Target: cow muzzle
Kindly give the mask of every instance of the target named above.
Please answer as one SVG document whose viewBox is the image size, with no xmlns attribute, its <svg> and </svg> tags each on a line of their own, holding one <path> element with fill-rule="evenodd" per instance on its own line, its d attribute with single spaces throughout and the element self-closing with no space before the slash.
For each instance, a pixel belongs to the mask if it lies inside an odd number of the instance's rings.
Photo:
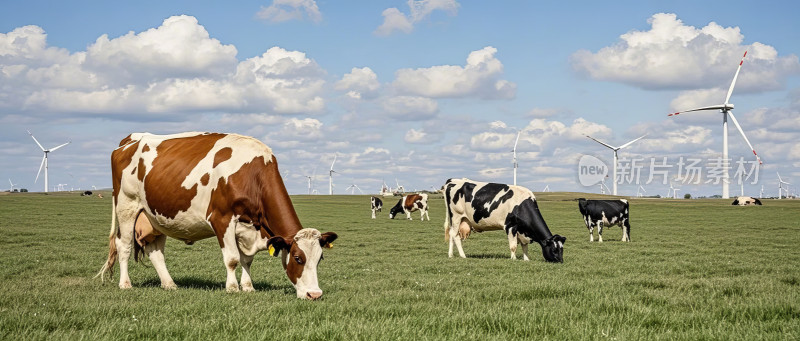
<svg viewBox="0 0 800 341">
<path fill-rule="evenodd" d="M 310 300 L 316 300 L 322 297 L 323 292 L 321 291 L 307 291 L 304 297 L 300 297 L 302 298 Z"/>
</svg>

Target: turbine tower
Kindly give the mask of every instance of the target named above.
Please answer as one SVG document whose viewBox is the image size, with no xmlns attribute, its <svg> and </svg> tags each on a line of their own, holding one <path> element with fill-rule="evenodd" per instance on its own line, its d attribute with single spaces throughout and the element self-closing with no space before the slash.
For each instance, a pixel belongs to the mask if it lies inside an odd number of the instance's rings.
<svg viewBox="0 0 800 341">
<path fill-rule="evenodd" d="M 516 148 L 520 137 L 521 131 L 519 131 L 516 138 L 513 149 L 512 148 L 513 158 L 513 185 L 517 185 L 517 171 L 518 165 L 517 161 Z"/>
<path fill-rule="evenodd" d="M 48 162 L 48 154 L 55 151 L 68 144 L 72 142 L 70 141 L 68 142 L 50 149 L 45 149 L 33 135 L 29 130 L 28 133 L 33 139 L 43 152 L 44 154 L 35 182 L 36 183 L 43 167 L 44 167 L 45 172 L 44 176 L 45 180 L 44 188 L 45 188 L 44 192 L 48 192 L 49 180 L 48 167 L 49 169 Z"/>
<path fill-rule="evenodd" d="M 612 194 L 617 196 L 617 172 L 618 154 L 618 150 L 622 149 L 641 139 L 647 135 L 646 134 L 618 147 L 615 147 L 587 135 L 585 136 L 591 139 L 612 150 L 614 154 L 613 161 L 613 189 Z"/>
<path fill-rule="evenodd" d="M 723 104 L 703 107 L 677 112 L 667 115 L 670 116 L 675 116 L 683 113 L 696 111 L 715 110 L 719 110 L 722 112 L 723 126 L 723 142 L 722 159 L 723 165 L 722 198 L 727 199 L 730 197 L 729 192 L 729 185 L 730 183 L 728 167 L 728 128 L 727 124 L 729 116 L 736 127 L 752 151 L 759 163 L 762 164 L 761 160 L 747 138 L 740 125 L 731 111 L 735 107 L 729 101 L 742 65 L 748 51 L 745 51 L 731 83 Z"/>
<path fill-rule="evenodd" d="M 783 188 L 783 185 L 790 185 L 790 183 L 783 181 L 779 174 L 779 173 L 776 172 L 779 181 L 778 188 L 779 189 L 778 194 L 778 199 L 782 199 L 782 193 L 784 190 L 787 194 L 787 196 L 786 196 L 788 199 L 788 188 Z"/>
<path fill-rule="evenodd" d="M 332 176 L 335 171 L 333 168 L 334 165 L 337 157 L 336 152 L 334 155 L 334 158 L 329 171 L 329 195 L 333 195 L 332 190 L 333 186 L 332 181 Z"/>
</svg>

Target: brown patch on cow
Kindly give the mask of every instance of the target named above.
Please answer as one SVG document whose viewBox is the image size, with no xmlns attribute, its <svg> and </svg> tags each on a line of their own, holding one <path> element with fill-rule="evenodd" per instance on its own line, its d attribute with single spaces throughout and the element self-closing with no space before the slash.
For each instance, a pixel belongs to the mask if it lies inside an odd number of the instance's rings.
<svg viewBox="0 0 800 341">
<path fill-rule="evenodd" d="M 134 167 L 131 172 L 130 174 L 132 175 L 136 174 L 137 168 L 138 167 Z"/>
<path fill-rule="evenodd" d="M 210 216 L 209 220 L 217 236 L 220 247 L 224 246 L 222 239 L 233 216 L 239 216 L 239 220 L 252 223 L 256 229 L 260 230 L 262 237 L 280 236 L 287 240 L 291 240 L 302 227 L 287 192 L 279 172 L 277 162 L 272 155 L 270 162 L 265 163 L 263 156 L 258 156 L 242 166 L 238 171 L 232 174 L 226 179 L 220 178 L 216 187 L 212 192 L 206 216 Z"/>
<path fill-rule="evenodd" d="M 290 249 L 289 254 L 289 258 L 288 263 L 286 268 L 286 272 L 288 277 L 293 284 L 296 284 L 298 279 L 301 278 L 305 265 L 306 260 L 306 256 L 304 252 L 298 247 L 296 243 L 293 243 Z M 299 258 L 300 262 L 297 261 L 295 257 Z"/>
<path fill-rule="evenodd" d="M 146 175 L 145 188 L 147 203 L 153 212 L 168 218 L 174 218 L 179 212 L 188 210 L 191 205 L 191 201 L 197 194 L 197 184 L 188 189 L 184 188 L 181 184 L 202 159 L 206 157 L 217 141 L 226 135 L 214 133 L 181 138 L 168 139 L 161 142 L 156 148 L 157 156 L 154 160 L 150 172 Z"/>
<path fill-rule="evenodd" d="M 142 149 L 142 153 L 148 152 L 150 149 L 149 145 L 144 145 Z"/>
<path fill-rule="evenodd" d="M 228 147 L 227 147 L 220 149 L 215 155 L 213 164 L 212 168 L 216 168 L 219 164 L 231 158 L 232 154 L 232 149 Z"/>
<path fill-rule="evenodd" d="M 200 180 L 202 185 L 203 186 L 207 186 L 209 182 L 210 178 L 210 177 L 209 173 L 207 173 L 203 175 Z"/>
<path fill-rule="evenodd" d="M 138 141 L 127 148 L 119 148 L 113 151 L 111 155 L 112 181 L 112 197 L 115 202 L 116 203 L 120 188 L 123 168 L 124 169 L 129 166 L 133 159 L 133 157 L 138 148 Z M 126 139 L 130 140 L 130 134 Z"/>
<path fill-rule="evenodd" d="M 409 209 L 413 208 L 415 201 L 420 200 L 421 200 L 421 196 L 417 194 L 409 194 L 411 195 L 407 195 L 404 204 L 405 209 Z"/>
<path fill-rule="evenodd" d="M 122 146 L 129 143 L 133 141 L 131 137 L 132 135 L 133 134 L 129 134 L 129 135 L 122 139 L 119 144 L 118 146 Z"/>
<path fill-rule="evenodd" d="M 238 259 L 233 258 L 229 260 L 227 264 L 228 268 L 232 269 L 230 270 L 235 270 L 239 263 Z"/>
<path fill-rule="evenodd" d="M 146 167 L 142 158 L 140 158 L 137 167 L 138 171 L 137 176 L 138 179 L 141 183 L 143 181 L 146 173 Z"/>
</svg>

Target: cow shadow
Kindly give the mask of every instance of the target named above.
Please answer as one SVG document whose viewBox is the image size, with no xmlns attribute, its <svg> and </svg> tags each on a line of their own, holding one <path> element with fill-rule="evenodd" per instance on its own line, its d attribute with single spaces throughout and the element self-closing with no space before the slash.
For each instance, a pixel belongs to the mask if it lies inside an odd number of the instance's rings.
<svg viewBox="0 0 800 341">
<path fill-rule="evenodd" d="M 482 254 L 468 254 L 467 253 L 466 258 L 482 259 L 510 259 L 510 254 L 492 254 L 484 253 Z"/>
<path fill-rule="evenodd" d="M 183 277 L 173 278 L 173 280 L 179 289 L 192 289 L 213 291 L 216 290 L 225 290 L 225 282 L 221 281 L 213 281 L 203 278 L 192 276 Z M 294 293 L 294 289 L 291 285 L 282 283 L 280 284 L 272 283 L 264 281 L 253 281 L 253 286 L 256 291 L 282 291 L 288 293 Z M 143 287 L 161 287 L 161 281 L 157 278 L 145 280 L 141 285 Z"/>
</svg>

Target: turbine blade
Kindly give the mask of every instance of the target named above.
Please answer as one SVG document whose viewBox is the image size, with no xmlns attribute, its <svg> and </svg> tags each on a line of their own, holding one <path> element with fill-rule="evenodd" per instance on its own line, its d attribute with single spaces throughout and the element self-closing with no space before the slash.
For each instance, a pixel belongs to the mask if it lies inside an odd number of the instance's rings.
<svg viewBox="0 0 800 341">
<path fill-rule="evenodd" d="M 609 148 L 613 150 L 617 149 L 617 148 L 608 144 L 598 140 L 588 135 L 584 135 L 587 137 Z"/>
<path fill-rule="evenodd" d="M 629 142 L 619 147 L 619 149 L 622 149 L 643 138 L 648 135 L 646 134 L 645 134 L 640 137 Z"/>
<path fill-rule="evenodd" d="M 698 111 L 711 110 L 722 110 L 729 107 L 724 104 L 720 104 L 722 105 L 716 105 L 697 108 L 682 111 L 673 113 L 672 114 L 668 114 L 668 116 L 674 116 L 685 113 Z"/>
<path fill-rule="evenodd" d="M 72 142 L 71 141 L 58 146 L 51 149 L 50 148 L 50 152 L 52 152 L 64 146 L 68 145 L 68 144 Z"/>
<path fill-rule="evenodd" d="M 38 178 L 40 175 L 42 169 L 44 165 L 46 158 L 46 153 L 44 157 L 43 155 L 42 163 L 41 161 L 40 167 L 37 173 L 36 180 L 35 178 L 35 183 L 39 182 L 38 181 Z"/>
<path fill-rule="evenodd" d="M 776 172 L 776 173 L 778 177 L 780 182 L 783 182 L 778 172 Z"/>
<path fill-rule="evenodd" d="M 731 96 L 733 90 L 738 77 L 738 75 L 741 69 L 742 65 L 747 53 L 747 51 L 746 50 L 740 62 L 736 72 L 728 90 L 725 101 L 724 103 L 727 105 Z"/>
<path fill-rule="evenodd" d="M 45 151 L 45 147 L 44 149 L 43 147 L 39 142 L 32 134 L 30 131 L 27 131 L 28 133 L 33 139 L 36 143 L 41 149 L 43 151 Z"/>
<path fill-rule="evenodd" d="M 513 151 L 514 151 L 515 153 L 516 149 L 520 136 L 521 132 L 522 131 L 518 132 L 515 142 L 514 146 L 512 150 Z"/>
<path fill-rule="evenodd" d="M 763 164 L 760 158 L 757 154 L 756 152 L 747 138 L 741 127 L 732 112 L 728 112 L 729 116 L 731 117 L 732 121 L 741 134 L 745 141 L 753 152 L 753 153 L 756 157 L 759 163 L 759 164 Z"/>
<path fill-rule="evenodd" d="M 331 165 L 331 171 L 333 171 L 333 167 L 335 163 L 337 156 L 335 153 L 333 161 Z"/>
</svg>

